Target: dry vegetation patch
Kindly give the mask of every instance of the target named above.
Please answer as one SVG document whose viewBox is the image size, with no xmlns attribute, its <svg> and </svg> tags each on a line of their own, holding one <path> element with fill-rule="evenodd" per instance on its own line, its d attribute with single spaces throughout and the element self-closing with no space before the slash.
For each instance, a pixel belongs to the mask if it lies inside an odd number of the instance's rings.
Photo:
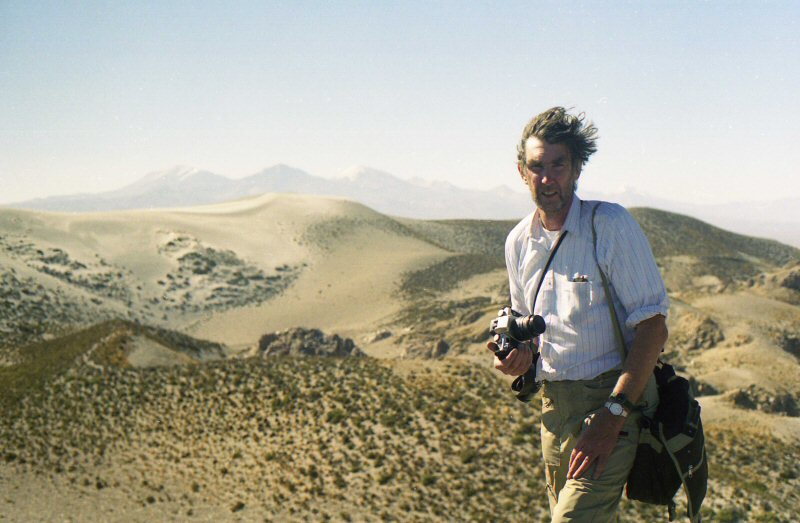
<svg viewBox="0 0 800 523">
<path fill-rule="evenodd" d="M 262 269 L 238 256 L 235 252 L 206 245 L 198 239 L 185 234 L 171 234 L 158 248 L 158 253 L 172 260 L 178 266 L 157 282 L 163 289 L 163 295 L 150 298 L 150 303 L 161 306 L 168 310 L 178 310 L 182 312 L 196 312 L 227 309 L 261 303 L 281 293 L 293 283 L 302 269 L 303 265 L 292 266 L 285 264 L 275 267 L 271 274 L 265 273 Z"/>
<path fill-rule="evenodd" d="M 16 353 L 18 347 L 41 340 L 47 335 L 72 330 L 99 320 L 113 317 L 113 313 L 87 297 L 69 294 L 59 287 L 49 288 L 30 277 L 20 275 L 12 268 L 0 276 L 0 349 L 7 353 Z"/>
<path fill-rule="evenodd" d="M 223 510 L 246 519 L 408 521 L 526 521 L 547 519 L 544 479 L 538 447 L 538 403 L 524 405 L 514 400 L 503 383 L 487 370 L 456 362 L 395 372 L 392 365 L 365 358 L 248 359 L 211 362 L 192 366 L 146 369 L 76 367 L 16 403 L 0 424 L 0 437 L 5 443 L 2 459 L 19 474 L 44 473 L 84 496 L 109 490 L 132 506 L 149 507 L 190 520 Z M 713 429 L 707 429 L 712 481 L 704 512 L 708 521 L 790 521 L 799 506 L 800 469 L 794 458 L 800 448 L 770 438 Z M 623 502 L 623 521 L 653 521 L 664 517 L 663 508 Z M 7 494 L 5 503 L 12 508 L 16 501 Z"/>
<path fill-rule="evenodd" d="M 96 295 L 124 302 L 130 303 L 132 295 L 131 275 L 130 271 L 111 265 L 98 254 L 94 260 L 77 260 L 62 248 L 34 244 L 22 236 L 0 235 L 0 248 L 12 257 L 21 261 L 33 269 L 78 287 L 83 288 Z"/>
<path fill-rule="evenodd" d="M 411 373 L 402 377 L 372 359 L 305 358 L 272 360 L 246 359 L 158 369 L 76 368 L 52 382 L 39 393 L 21 399 L 0 427 L 0 437 L 6 442 L 3 459 L 24 470 L 39 470 L 65 478 L 76 485 L 102 485 L 97 489 L 116 488 L 142 504 L 177 503 L 198 514 L 204 505 L 238 506 L 252 514 L 281 515 L 314 520 L 322 514 L 337 520 L 344 517 L 323 507 L 346 506 L 349 518 L 422 521 L 451 520 L 492 521 L 498 503 L 510 519 L 527 518 L 532 511 L 544 514 L 546 500 L 539 482 L 543 470 L 535 456 L 538 443 L 534 409 L 510 401 L 501 384 L 486 370 L 455 363 L 444 367 L 444 373 Z M 506 488 L 511 477 L 527 487 L 521 490 Z"/>
</svg>

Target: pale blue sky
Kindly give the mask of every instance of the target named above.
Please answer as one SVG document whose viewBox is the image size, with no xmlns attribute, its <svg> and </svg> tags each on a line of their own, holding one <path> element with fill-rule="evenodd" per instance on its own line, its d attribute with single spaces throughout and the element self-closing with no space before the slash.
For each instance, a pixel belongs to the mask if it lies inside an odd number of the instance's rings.
<svg viewBox="0 0 800 523">
<path fill-rule="evenodd" d="M 584 170 L 582 188 L 609 193 L 628 187 L 664 198 L 713 203 L 800 197 L 795 153 L 800 127 L 800 2 L 503 2 L 339 2 L 48 2 L 0 0 L 0 203 L 56 194 L 112 190 L 152 172 L 183 164 L 238 178 L 280 162 L 329 178 L 354 165 L 371 166 L 405 178 L 417 177 L 477 188 L 518 184 L 514 148 L 522 127 L 532 115 L 553 105 L 573 106 L 586 112 L 600 129 L 599 151 Z"/>
</svg>

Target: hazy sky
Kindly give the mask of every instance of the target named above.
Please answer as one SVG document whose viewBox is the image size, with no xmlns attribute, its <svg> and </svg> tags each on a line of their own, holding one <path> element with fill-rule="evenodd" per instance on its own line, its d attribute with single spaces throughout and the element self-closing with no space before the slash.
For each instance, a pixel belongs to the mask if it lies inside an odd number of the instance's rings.
<svg viewBox="0 0 800 523">
<path fill-rule="evenodd" d="M 587 113 L 600 129 L 599 151 L 584 170 L 582 188 L 611 193 L 626 187 L 667 198 L 712 203 L 800 197 L 800 183 L 794 155 L 800 131 L 800 2 L 387 2 L 261 2 L 51 2 L 0 0 L 0 203 L 58 194 L 116 189 L 150 172 L 184 164 L 239 178 L 280 162 L 329 178 L 354 165 L 372 166 L 404 178 L 443 180 L 465 187 L 516 186 L 515 145 L 528 118 L 553 105 L 572 106 Z"/>
</svg>

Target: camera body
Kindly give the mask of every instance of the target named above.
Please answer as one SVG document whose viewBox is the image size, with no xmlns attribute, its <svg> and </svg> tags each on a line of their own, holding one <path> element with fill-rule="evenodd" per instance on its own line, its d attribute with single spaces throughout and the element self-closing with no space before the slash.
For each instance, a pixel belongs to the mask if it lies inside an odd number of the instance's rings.
<svg viewBox="0 0 800 523">
<path fill-rule="evenodd" d="M 498 317 L 492 320 L 490 326 L 490 333 L 495 336 L 498 348 L 495 350 L 495 354 L 500 360 L 504 360 L 513 349 L 520 343 L 531 341 L 547 329 L 543 317 L 536 315 L 523 316 L 509 307 L 506 307 L 498 312 Z M 535 350 L 532 364 L 525 374 L 517 377 L 511 385 L 512 390 L 517 393 L 517 399 L 524 402 L 529 401 L 538 391 L 540 386 L 535 379 L 536 369 L 539 353 Z"/>
<path fill-rule="evenodd" d="M 511 341 L 520 342 L 526 342 L 532 340 L 541 334 L 546 330 L 546 325 L 542 317 L 537 315 L 523 316 L 507 307 L 498 312 L 498 317 L 492 320 L 490 328 L 491 334 L 499 336 L 498 345 L 499 349 L 495 352 L 501 360 L 505 358 L 516 345 Z"/>
</svg>

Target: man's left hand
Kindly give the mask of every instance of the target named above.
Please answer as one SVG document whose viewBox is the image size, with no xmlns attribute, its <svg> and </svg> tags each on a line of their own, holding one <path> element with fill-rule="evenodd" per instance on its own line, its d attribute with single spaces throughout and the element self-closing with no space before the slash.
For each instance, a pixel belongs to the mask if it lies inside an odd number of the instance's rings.
<svg viewBox="0 0 800 523">
<path fill-rule="evenodd" d="M 602 410 L 591 417 L 587 428 L 580 436 L 570 456 L 567 479 L 579 479 L 592 465 L 596 465 L 591 478 L 599 479 L 615 446 L 626 418 L 612 414 L 604 407 Z"/>
<path fill-rule="evenodd" d="M 518 376 L 526 373 L 531 366 L 533 361 L 533 353 L 530 345 L 537 345 L 537 339 L 531 343 L 525 342 L 517 342 L 515 347 L 502 361 L 496 354 L 498 349 L 497 340 L 497 335 L 495 341 L 492 341 L 487 344 L 487 349 L 494 354 L 494 367 L 505 374 L 513 376 Z"/>
</svg>

